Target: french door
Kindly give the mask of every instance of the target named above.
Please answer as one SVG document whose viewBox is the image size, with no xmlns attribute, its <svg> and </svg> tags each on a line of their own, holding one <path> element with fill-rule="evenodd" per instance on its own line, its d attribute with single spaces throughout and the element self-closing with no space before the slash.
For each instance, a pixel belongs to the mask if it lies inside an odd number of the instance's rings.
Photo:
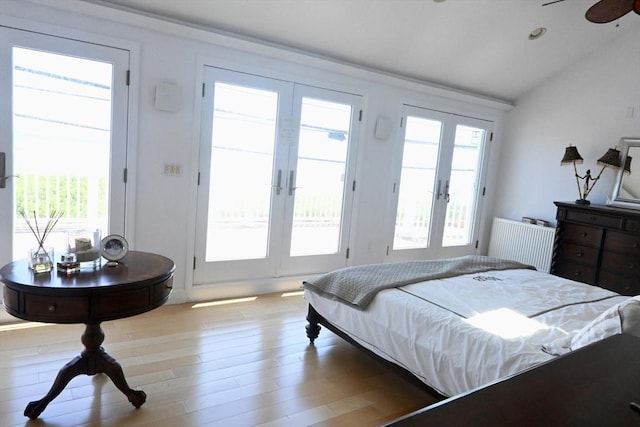
<svg viewBox="0 0 640 427">
<path fill-rule="evenodd" d="M 409 106 L 405 106 L 402 120 L 403 136 L 395 182 L 393 186 L 395 211 L 392 237 L 387 252 L 389 260 L 444 258 L 475 253 L 481 200 L 484 192 L 484 165 L 488 151 L 486 147 L 491 134 L 491 122 Z"/>
<path fill-rule="evenodd" d="M 127 140 L 128 92 L 126 75 L 129 65 L 129 51 L 5 27 L 0 28 L 0 154 L 0 208 L 0 265 L 25 257 L 29 248 L 38 245 L 22 213 L 35 228 L 36 221 L 41 231 L 52 216 L 61 216 L 45 243 L 58 251 L 65 250 L 69 233 L 82 231 L 124 234 L 125 218 L 125 183 L 123 177 L 126 166 Z"/>
<path fill-rule="evenodd" d="M 205 87 L 203 105 L 196 228 L 194 283 L 201 284 L 227 280 L 241 280 L 326 271 L 346 265 L 350 215 L 353 196 L 354 162 L 361 97 L 354 95 L 211 67 L 205 67 Z"/>
</svg>

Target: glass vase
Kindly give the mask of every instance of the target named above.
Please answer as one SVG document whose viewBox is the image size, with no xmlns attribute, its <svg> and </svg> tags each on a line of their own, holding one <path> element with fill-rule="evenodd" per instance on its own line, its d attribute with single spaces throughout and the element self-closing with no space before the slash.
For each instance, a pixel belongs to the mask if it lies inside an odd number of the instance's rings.
<svg viewBox="0 0 640 427">
<path fill-rule="evenodd" d="M 80 264 L 80 269 L 90 268 L 93 269 L 101 268 L 101 229 L 96 229 L 92 231 L 86 230 L 79 230 L 68 233 L 67 237 L 68 241 L 68 247 L 67 254 L 74 256 L 76 261 Z"/>
<path fill-rule="evenodd" d="M 29 262 L 29 267 L 34 273 L 38 274 L 43 273 L 47 273 L 51 271 L 53 267 L 54 251 L 53 247 L 47 247 L 39 246 L 39 247 L 30 249 L 28 258 Z"/>
</svg>

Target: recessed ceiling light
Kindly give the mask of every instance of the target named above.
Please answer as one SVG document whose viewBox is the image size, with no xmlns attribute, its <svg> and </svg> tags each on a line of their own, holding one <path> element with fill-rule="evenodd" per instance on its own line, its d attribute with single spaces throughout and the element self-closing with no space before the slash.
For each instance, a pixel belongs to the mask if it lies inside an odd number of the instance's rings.
<svg viewBox="0 0 640 427">
<path fill-rule="evenodd" d="M 528 36 L 529 40 L 535 40 L 541 37 L 546 33 L 547 29 L 544 27 L 539 27 L 532 31 Z"/>
</svg>

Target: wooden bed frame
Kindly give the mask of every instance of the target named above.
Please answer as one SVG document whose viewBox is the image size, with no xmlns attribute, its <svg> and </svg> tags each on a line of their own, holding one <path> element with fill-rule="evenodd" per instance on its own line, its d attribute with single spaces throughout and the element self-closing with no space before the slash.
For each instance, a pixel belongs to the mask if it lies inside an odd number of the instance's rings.
<svg viewBox="0 0 640 427">
<path fill-rule="evenodd" d="M 310 340 L 310 344 L 313 345 L 315 340 L 319 335 L 320 330 L 322 329 L 320 325 L 324 326 L 329 330 L 349 343 L 353 345 L 372 357 L 384 366 L 392 370 L 413 384 L 429 393 L 439 400 L 447 398 L 423 382 L 408 370 L 394 363 L 387 360 L 361 345 L 346 333 L 335 326 L 315 310 L 315 309 L 310 303 L 308 306 L 308 313 L 306 319 L 308 323 L 305 327 L 307 336 Z"/>
</svg>

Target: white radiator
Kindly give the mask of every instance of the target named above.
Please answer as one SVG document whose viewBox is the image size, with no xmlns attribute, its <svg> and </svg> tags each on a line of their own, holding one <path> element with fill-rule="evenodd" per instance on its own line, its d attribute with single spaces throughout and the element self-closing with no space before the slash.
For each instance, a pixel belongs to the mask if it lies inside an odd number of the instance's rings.
<svg viewBox="0 0 640 427">
<path fill-rule="evenodd" d="M 551 227 L 547 227 L 499 218 L 494 218 L 492 228 L 488 255 L 491 256 L 515 261 L 535 266 L 540 271 L 549 272 L 551 267 L 551 262 L 555 232 L 555 228 Z"/>
</svg>

